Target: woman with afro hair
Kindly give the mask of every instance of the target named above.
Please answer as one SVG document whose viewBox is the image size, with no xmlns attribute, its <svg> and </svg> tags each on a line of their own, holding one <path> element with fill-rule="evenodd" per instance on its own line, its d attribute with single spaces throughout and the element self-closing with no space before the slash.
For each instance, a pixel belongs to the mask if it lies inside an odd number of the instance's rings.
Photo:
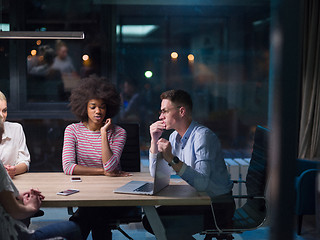
<svg viewBox="0 0 320 240">
<path fill-rule="evenodd" d="M 65 128 L 62 158 L 63 171 L 66 175 L 104 175 L 112 177 L 122 176 L 123 177 L 131 175 L 120 170 L 120 159 L 126 140 L 126 131 L 122 128 L 112 123 L 112 119 L 119 111 L 121 102 L 121 98 L 114 85 L 101 78 L 87 78 L 82 80 L 77 88 L 73 89 L 70 98 L 70 104 L 72 112 L 77 116 L 80 122 L 71 124 Z M 77 222 L 81 228 L 83 238 L 86 239 L 91 229 L 93 239 L 112 239 L 112 235 L 111 231 L 108 227 L 108 219 L 120 218 L 128 213 L 133 207 L 79 207 L 76 213 L 74 213 L 70 220 Z"/>
<path fill-rule="evenodd" d="M 96 175 L 119 176 L 125 176 L 128 174 L 120 170 L 120 159 L 124 145 L 126 141 L 126 131 L 117 125 L 112 124 L 112 118 L 119 112 L 121 101 L 120 95 L 116 90 L 113 84 L 98 78 L 87 78 L 82 80 L 79 86 L 72 91 L 70 98 L 70 103 L 71 109 L 74 114 L 80 121 L 79 123 L 74 123 L 70 125 L 65 129 L 62 162 L 64 173 L 70 175 Z"/>
</svg>

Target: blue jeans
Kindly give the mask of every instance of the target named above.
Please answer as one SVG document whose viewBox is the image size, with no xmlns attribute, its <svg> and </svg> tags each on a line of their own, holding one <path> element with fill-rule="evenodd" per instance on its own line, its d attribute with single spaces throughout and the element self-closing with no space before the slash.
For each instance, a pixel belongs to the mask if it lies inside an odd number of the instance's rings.
<svg viewBox="0 0 320 240">
<path fill-rule="evenodd" d="M 68 240 L 77 240 L 82 239 L 80 228 L 77 223 L 70 221 L 62 221 L 64 222 L 55 223 L 42 227 L 38 229 L 33 233 L 31 234 L 27 234 L 20 232 L 19 233 L 19 239 L 35 240 L 39 240 L 57 237 L 61 237 Z"/>
</svg>

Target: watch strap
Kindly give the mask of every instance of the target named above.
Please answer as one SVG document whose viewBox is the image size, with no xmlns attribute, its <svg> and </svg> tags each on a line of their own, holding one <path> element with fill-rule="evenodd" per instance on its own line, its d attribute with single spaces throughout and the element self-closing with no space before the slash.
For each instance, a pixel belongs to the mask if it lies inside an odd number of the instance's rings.
<svg viewBox="0 0 320 240">
<path fill-rule="evenodd" d="M 178 164 L 180 161 L 178 157 L 174 156 L 171 162 L 167 164 L 172 167 L 174 165 Z"/>
</svg>

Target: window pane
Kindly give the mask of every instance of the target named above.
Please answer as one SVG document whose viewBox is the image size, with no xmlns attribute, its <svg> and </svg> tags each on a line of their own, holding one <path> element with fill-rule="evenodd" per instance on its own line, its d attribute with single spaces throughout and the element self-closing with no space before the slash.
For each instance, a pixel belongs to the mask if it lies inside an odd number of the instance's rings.
<svg viewBox="0 0 320 240">
<path fill-rule="evenodd" d="M 8 101 L 10 101 L 10 68 L 9 64 L 10 60 L 10 52 L 11 54 L 9 40 L 0 40 L 0 67 L 1 65 L 0 72 L 0 91 L 2 91 L 5 95 Z M 0 12 L 1 19 L 0 20 L 0 30 L 3 31 L 8 31 L 10 30 L 9 17 L 9 2 L 8 0 L 4 0 L 0 2 L 1 9 Z"/>
<path fill-rule="evenodd" d="M 103 54 L 101 39 L 104 35 L 99 21 L 104 13 L 96 12 L 100 9 L 89 1 L 82 0 L 78 1 L 50 1 L 46 0 L 36 1 L 35 0 L 26 2 L 26 21 L 25 30 L 30 31 L 57 31 L 61 32 L 70 31 L 79 31 L 85 33 L 85 40 L 28 40 L 26 49 L 27 55 L 27 98 L 28 102 L 67 102 L 70 95 L 71 89 L 75 87 L 81 78 L 95 74 L 99 76 L 103 74 L 101 70 L 102 52 Z"/>
<path fill-rule="evenodd" d="M 267 123 L 268 102 L 268 85 L 269 11 L 268 6 L 252 7 L 182 6 L 118 6 L 117 25 L 117 70 L 120 87 L 123 91 L 124 105 L 121 120 L 126 122 L 139 121 L 142 129 L 142 141 L 147 147 L 149 139 L 149 125 L 158 119 L 158 112 L 160 108 L 160 92 L 171 89 L 184 89 L 191 94 L 194 104 L 194 119 L 204 124 L 213 130 L 218 136 L 227 154 L 240 157 L 250 155 L 251 141 L 251 134 L 257 124 L 263 125 Z M 137 93 L 141 97 L 138 105 L 133 102 L 138 100 Z"/>
<path fill-rule="evenodd" d="M 71 41 L 53 40 L 31 40 L 27 42 L 27 98 L 28 102 L 64 102 L 68 100 L 72 88 L 76 86 L 80 79 L 79 73 L 81 68 L 81 53 L 78 49 L 79 47 Z"/>
<path fill-rule="evenodd" d="M 16 54 L 20 64 L 16 66 L 9 66 L 8 53 L 10 40 L 4 43 L 5 52 L 3 56 L 0 48 L 0 59 L 6 67 L 1 69 L 1 88 L 6 89 L 8 96 L 10 83 L 14 88 L 12 92 L 19 94 L 21 102 L 16 104 L 18 108 L 24 106 L 35 111 L 53 112 L 61 108 L 61 115 L 68 115 L 67 103 L 71 90 L 76 86 L 80 79 L 94 74 L 105 77 L 116 84 L 123 97 L 123 107 L 115 122 L 139 122 L 141 129 L 141 144 L 143 149 L 148 149 L 149 139 L 149 125 L 158 119 L 158 112 L 160 108 L 160 95 L 164 90 L 182 88 L 190 93 L 194 103 L 193 115 L 195 120 L 208 126 L 218 135 L 227 156 L 244 156 L 250 152 L 252 132 L 257 124 L 263 125 L 267 123 L 268 103 L 269 27 L 270 11 L 268 2 L 236 1 L 227 1 L 226 5 L 199 1 L 197 5 L 185 5 L 180 1 L 159 1 L 134 5 L 126 5 L 126 1 L 112 1 L 119 3 L 112 6 L 108 0 L 95 1 L 77 0 L 62 1 L 40 0 L 25 0 L 23 10 L 24 14 L 17 14 L 17 19 L 10 19 L 19 30 L 28 31 L 80 31 L 85 33 L 85 40 L 63 40 L 62 44 L 57 40 L 19 40 L 13 49 L 17 52 L 24 48 L 25 52 Z M 67 61 L 54 62 L 58 55 L 57 45 L 64 46 L 64 57 L 67 49 Z M 9 82 L 9 72 L 11 68 L 20 73 L 18 82 Z M 17 117 L 26 118 L 26 109 L 17 109 Z"/>
<path fill-rule="evenodd" d="M 9 41 L 7 40 L 0 40 L 0 64 L 1 68 L 0 73 L 0 91 L 2 91 L 5 95 L 8 101 L 10 101 L 10 79 L 9 72 L 10 74 L 9 67 L 9 55 L 10 57 Z"/>
</svg>

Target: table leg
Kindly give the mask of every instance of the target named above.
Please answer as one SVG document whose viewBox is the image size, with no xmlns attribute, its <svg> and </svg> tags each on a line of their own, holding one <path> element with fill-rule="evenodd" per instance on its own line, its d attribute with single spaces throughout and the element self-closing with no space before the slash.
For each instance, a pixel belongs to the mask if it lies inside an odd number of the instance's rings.
<svg viewBox="0 0 320 240">
<path fill-rule="evenodd" d="M 144 206 L 143 208 L 146 215 L 153 231 L 157 240 L 167 240 L 165 229 L 157 212 L 154 206 Z"/>
</svg>

